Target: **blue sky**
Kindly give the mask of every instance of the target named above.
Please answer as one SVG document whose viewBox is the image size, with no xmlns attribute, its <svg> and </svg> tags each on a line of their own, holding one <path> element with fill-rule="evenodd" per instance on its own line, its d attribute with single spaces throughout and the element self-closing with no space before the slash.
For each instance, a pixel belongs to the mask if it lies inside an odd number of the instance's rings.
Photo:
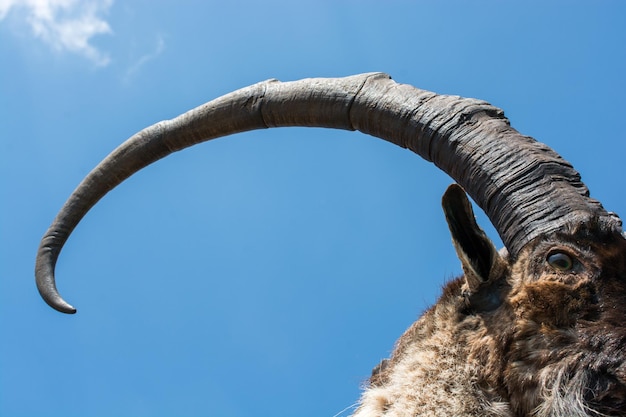
<svg viewBox="0 0 626 417">
<path fill-rule="evenodd" d="M 623 119 L 626 111 L 626 3 L 621 1 L 271 1 L 261 2 L 64 0 L 0 1 L 0 202 L 0 331 L 0 416 L 332 416 L 355 403 L 372 367 L 389 354 L 396 339 L 437 296 L 442 284 L 460 272 L 440 207 L 440 197 L 451 180 L 414 154 L 358 133 L 313 129 L 277 129 L 243 134 L 198 145 L 153 164 L 107 195 L 83 220 L 63 250 L 57 268 L 58 288 L 79 311 L 74 317 L 56 313 L 41 301 L 34 285 L 34 259 L 41 236 L 75 186 L 107 153 L 141 128 L 176 115 L 230 91 L 270 78 L 289 80 L 318 76 L 333 77 L 373 71 L 387 71 L 395 80 L 442 93 L 482 98 L 504 109 L 515 128 L 552 146 L 581 172 L 592 193 L 610 210 L 626 215 Z M 478 219 L 494 240 L 499 239 L 482 213 Z"/>
</svg>

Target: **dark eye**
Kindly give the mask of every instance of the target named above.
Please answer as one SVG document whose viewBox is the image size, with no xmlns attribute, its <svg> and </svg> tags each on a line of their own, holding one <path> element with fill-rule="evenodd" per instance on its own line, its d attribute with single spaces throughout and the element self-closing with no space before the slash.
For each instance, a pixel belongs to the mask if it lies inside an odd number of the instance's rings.
<svg viewBox="0 0 626 417">
<path fill-rule="evenodd" d="M 555 269 L 561 271 L 568 271 L 572 269 L 574 265 L 573 259 L 568 255 L 562 252 L 556 252 L 548 255 L 547 260 L 548 264 Z"/>
</svg>

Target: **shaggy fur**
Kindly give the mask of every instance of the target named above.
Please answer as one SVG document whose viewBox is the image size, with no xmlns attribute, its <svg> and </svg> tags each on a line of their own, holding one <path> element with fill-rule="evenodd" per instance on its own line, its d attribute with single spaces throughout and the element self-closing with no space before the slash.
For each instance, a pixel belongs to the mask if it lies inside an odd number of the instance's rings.
<svg viewBox="0 0 626 417">
<path fill-rule="evenodd" d="M 385 416 L 532 416 L 539 417 L 626 416 L 626 240 L 617 233 L 603 230 L 599 224 L 579 228 L 537 240 L 528 245 L 515 260 L 503 258 L 508 266 L 473 291 L 468 290 L 467 280 L 462 277 L 448 284 L 440 300 L 406 331 L 397 343 L 391 358 L 375 368 L 355 417 Z M 574 262 L 571 270 L 562 271 L 550 265 L 546 259 L 556 251 L 568 254 Z M 495 294 L 500 303 L 484 303 L 485 294 Z"/>
</svg>

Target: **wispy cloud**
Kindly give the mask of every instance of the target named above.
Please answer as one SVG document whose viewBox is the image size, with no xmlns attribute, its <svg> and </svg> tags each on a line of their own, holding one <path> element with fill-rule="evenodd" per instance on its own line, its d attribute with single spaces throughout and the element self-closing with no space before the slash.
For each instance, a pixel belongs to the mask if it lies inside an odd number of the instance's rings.
<svg viewBox="0 0 626 417">
<path fill-rule="evenodd" d="M 165 49 L 165 42 L 162 36 L 158 36 L 156 40 L 156 44 L 154 50 L 139 57 L 128 69 L 124 77 L 124 81 L 129 82 L 140 70 L 145 64 L 154 59 L 158 57 Z"/>
<path fill-rule="evenodd" d="M 94 35 L 113 33 L 110 26 L 101 16 L 108 11 L 114 0 L 0 0 L 0 21 L 13 15 L 17 18 L 23 18 L 30 28 L 35 36 L 59 51 L 67 51 L 84 56 L 99 66 L 106 66 L 110 61 L 109 56 L 95 47 L 89 42 Z"/>
</svg>

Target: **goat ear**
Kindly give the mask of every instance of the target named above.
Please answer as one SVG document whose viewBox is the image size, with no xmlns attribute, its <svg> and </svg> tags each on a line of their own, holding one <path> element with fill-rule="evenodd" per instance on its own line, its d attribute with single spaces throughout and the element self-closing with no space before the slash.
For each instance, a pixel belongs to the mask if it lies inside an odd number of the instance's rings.
<svg viewBox="0 0 626 417">
<path fill-rule="evenodd" d="M 442 204 L 447 222 L 451 233 L 454 246 L 463 268 L 468 288 L 471 293 L 476 293 L 481 285 L 491 282 L 501 275 L 506 267 L 506 262 L 500 255 L 492 242 L 476 222 L 472 208 L 464 190 L 458 184 L 452 184 L 446 191 L 442 199 Z"/>
</svg>

